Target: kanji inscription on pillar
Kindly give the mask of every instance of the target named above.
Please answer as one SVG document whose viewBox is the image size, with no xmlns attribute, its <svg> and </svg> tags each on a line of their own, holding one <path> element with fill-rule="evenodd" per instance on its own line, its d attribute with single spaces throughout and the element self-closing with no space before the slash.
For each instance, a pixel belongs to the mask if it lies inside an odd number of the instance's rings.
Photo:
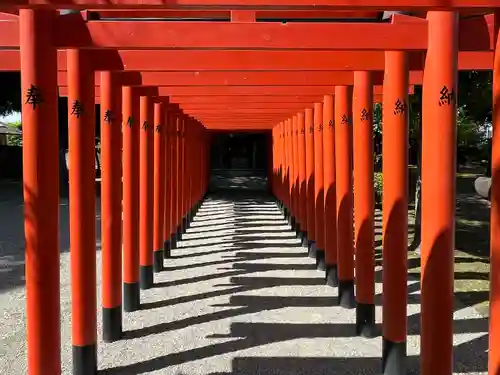
<svg viewBox="0 0 500 375">
<path fill-rule="evenodd" d="M 394 115 L 403 115 L 407 108 L 407 105 L 405 101 L 398 98 L 394 106 L 394 112 L 393 110 Z"/>
<path fill-rule="evenodd" d="M 350 118 L 345 114 L 343 115 L 342 115 L 341 119 L 341 123 L 344 125 L 349 125 L 351 121 L 350 122 Z"/>
<path fill-rule="evenodd" d="M 149 129 L 149 125 L 147 121 L 144 121 L 142 125 L 142 129 L 145 131 L 147 131 Z"/>
<path fill-rule="evenodd" d="M 309 128 L 309 133 L 313 134 L 312 133 L 314 132 L 314 127 L 312 124 Z"/>
<path fill-rule="evenodd" d="M 455 98 L 455 94 L 453 90 L 449 90 L 449 89 L 445 84 L 442 89 L 440 91 L 439 106 L 447 105 L 451 105 L 454 102 Z"/>
<path fill-rule="evenodd" d="M 300 133 L 301 135 L 305 134 L 305 127 L 304 127 L 300 129 Z"/>
<path fill-rule="evenodd" d="M 78 100 L 74 100 L 72 104 L 71 115 L 72 116 L 76 116 L 74 117 L 80 118 L 83 113 L 83 107 L 80 101 Z"/>
<path fill-rule="evenodd" d="M 159 133 L 161 132 L 161 125 L 157 124 L 159 125 L 156 125 L 155 130 L 158 134 Z"/>
<path fill-rule="evenodd" d="M 105 111 L 104 118 L 104 122 L 110 124 L 115 118 L 113 111 L 108 109 L 108 110 Z"/>
<path fill-rule="evenodd" d="M 318 126 L 318 131 L 321 132 L 323 131 L 323 124 L 320 123 Z"/>
<path fill-rule="evenodd" d="M 329 120 L 328 126 L 330 130 L 333 130 L 334 128 L 334 122 L 331 118 L 331 120 Z"/>
<path fill-rule="evenodd" d="M 364 107 L 361 111 L 360 118 L 361 121 L 368 121 L 370 116 L 370 111 L 365 108 Z"/>
<path fill-rule="evenodd" d="M 41 104 L 43 103 L 43 97 L 40 91 L 35 85 L 31 84 L 26 93 L 26 102 L 24 103 L 31 105 L 34 110 Z"/>
<path fill-rule="evenodd" d="M 133 126 L 134 120 L 132 116 L 128 116 L 127 123 L 127 125 L 130 129 Z"/>
</svg>

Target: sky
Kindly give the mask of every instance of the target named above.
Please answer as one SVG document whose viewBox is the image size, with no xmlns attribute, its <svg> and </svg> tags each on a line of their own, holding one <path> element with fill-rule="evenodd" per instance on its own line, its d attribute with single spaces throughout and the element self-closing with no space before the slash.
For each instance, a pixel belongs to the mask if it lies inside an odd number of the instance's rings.
<svg viewBox="0 0 500 375">
<path fill-rule="evenodd" d="M 7 116 L 0 116 L 0 122 L 8 123 L 13 122 L 20 122 L 21 120 L 21 114 L 18 112 L 17 112 Z"/>
</svg>

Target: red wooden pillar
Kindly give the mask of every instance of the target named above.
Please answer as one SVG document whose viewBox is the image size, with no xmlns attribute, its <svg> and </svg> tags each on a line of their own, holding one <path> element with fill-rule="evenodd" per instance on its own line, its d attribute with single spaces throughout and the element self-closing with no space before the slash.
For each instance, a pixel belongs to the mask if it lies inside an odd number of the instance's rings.
<svg viewBox="0 0 500 375">
<path fill-rule="evenodd" d="M 306 130 L 305 125 L 305 119 L 304 112 L 299 112 L 297 115 L 297 127 L 298 133 L 297 137 L 298 165 L 298 176 L 299 198 L 299 203 L 298 203 L 301 221 L 300 222 L 300 236 L 302 240 L 302 245 L 307 247 L 307 205 L 306 182 L 306 165 L 305 134 Z"/>
<path fill-rule="evenodd" d="M 337 227 L 337 252 L 338 268 L 339 290 L 339 304 L 346 308 L 355 308 L 354 289 L 353 229 L 353 225 L 352 158 L 353 143 L 352 136 L 352 87 L 348 86 L 335 86 L 335 129 L 336 173 Z"/>
<path fill-rule="evenodd" d="M 59 175 L 57 89 L 57 50 L 52 44 L 52 28 L 55 21 L 55 13 L 51 11 L 28 9 L 19 9 L 20 35 L 21 72 L 23 128 L 23 177 L 24 211 L 27 318 L 27 363 L 29 375 L 61 374 L 60 343 L 59 222 Z M 42 157 L 45 163 L 39 163 Z"/>
<path fill-rule="evenodd" d="M 316 238 L 315 233 L 315 202 L 314 189 L 315 185 L 314 180 L 315 176 L 314 149 L 314 114 L 312 108 L 305 108 L 305 144 L 306 184 L 307 208 L 307 235 L 309 252 L 309 256 L 315 258 L 314 243 Z"/>
<path fill-rule="evenodd" d="M 164 162 L 164 205 L 163 238 L 163 254 L 165 259 L 171 257 L 171 250 L 172 222 L 172 167 L 171 163 L 172 159 L 172 135 L 171 131 L 172 119 L 172 114 L 168 103 L 164 103 L 164 124 L 163 128 L 164 138 L 164 152 L 163 156 Z"/>
<path fill-rule="evenodd" d="M 286 133 L 286 146 L 287 170 L 288 202 L 289 210 L 290 214 L 288 218 L 288 221 L 291 226 L 294 227 L 295 221 L 295 209 L 293 197 L 293 152 L 292 129 L 292 123 L 291 119 L 287 119 L 285 123 Z"/>
<path fill-rule="evenodd" d="M 184 234 L 189 226 L 189 219 L 190 221 L 189 212 L 191 196 L 191 185 L 192 183 L 191 168 L 192 152 L 188 158 L 187 156 L 190 149 L 192 129 L 192 118 L 187 115 L 184 118 L 184 126 L 183 149 L 183 160 L 184 180 L 185 186 L 184 190 L 185 194 L 184 193 L 183 224 L 182 229 Z"/>
<path fill-rule="evenodd" d="M 422 164 L 422 205 L 421 290 L 421 375 L 440 374 L 447 375 L 452 373 L 453 335 L 453 266 L 455 210 L 456 158 L 456 110 L 458 43 L 458 12 L 450 11 L 428 12 L 428 47 L 424 75 L 423 123 L 422 140 L 423 147 Z M 435 135 L 439 128 L 439 136 Z"/>
<path fill-rule="evenodd" d="M 337 263 L 337 228 L 336 205 L 335 152 L 335 133 L 334 110 L 334 99 L 333 95 L 325 95 L 323 102 L 323 165 L 325 212 L 325 248 L 326 284 L 334 287 L 338 286 Z"/>
<path fill-rule="evenodd" d="M 273 172 L 271 178 L 271 192 L 276 198 L 276 159 L 277 151 L 276 146 L 277 148 L 276 129 L 276 125 L 272 130 L 272 142 L 273 148 L 272 146 L 271 156 L 273 163 Z"/>
<path fill-rule="evenodd" d="M 297 134 L 295 133 L 297 129 L 297 116 L 292 116 L 289 121 L 290 121 L 290 157 L 291 167 L 292 195 L 293 215 L 292 230 L 298 233 L 298 229 L 300 221 L 299 213 L 298 186 L 298 173 L 297 166 L 298 168 L 297 157 Z"/>
<path fill-rule="evenodd" d="M 298 237 L 300 233 L 300 226 L 301 218 L 300 214 L 299 185 L 298 157 L 298 127 L 297 116 L 293 116 L 291 120 L 292 128 L 291 127 L 292 148 L 292 152 L 293 174 L 292 178 L 293 182 L 293 196 L 295 212 L 295 226 L 292 228 L 296 233 Z"/>
<path fill-rule="evenodd" d="M 139 210 L 140 223 L 139 227 L 140 271 L 140 289 L 150 289 L 153 285 L 153 195 L 154 191 L 153 186 L 154 177 L 153 172 L 154 140 L 154 104 L 151 97 L 147 96 L 140 96 L 140 142 L 139 161 L 140 165 L 139 178 L 140 207 Z"/>
<path fill-rule="evenodd" d="M 101 170 L 101 195 L 102 283 L 102 302 L 103 310 L 102 319 L 103 341 L 112 342 L 118 340 L 122 337 L 122 225 L 122 165 L 121 161 L 122 153 L 122 136 L 121 123 L 122 119 L 121 100 L 121 86 L 118 81 L 118 76 L 114 73 L 107 71 L 101 73 L 100 91 L 101 105 Z"/>
<path fill-rule="evenodd" d="M 138 97 L 134 92 L 133 88 L 129 86 L 122 87 L 123 137 L 123 279 L 124 283 L 123 294 L 123 299 L 124 311 L 129 312 L 139 310 L 140 304 L 139 273 L 139 148 Z"/>
<path fill-rule="evenodd" d="M 315 209 L 315 230 L 316 240 L 315 244 L 316 254 L 316 265 L 318 270 L 325 270 L 325 250 L 324 209 L 323 163 L 323 105 L 320 101 L 314 104 L 314 130 L 313 134 L 314 138 L 314 187 Z"/>
<path fill-rule="evenodd" d="M 165 116 L 163 102 L 155 102 L 154 107 L 154 169 L 153 173 L 154 177 L 153 218 L 154 227 L 153 260 L 153 268 L 154 272 L 161 272 L 164 266 L 163 262 L 164 256 L 164 243 L 163 234 L 165 214 L 165 125 Z"/>
<path fill-rule="evenodd" d="M 279 184 L 280 198 L 281 208 L 284 214 L 286 211 L 285 188 L 285 168 L 284 149 L 285 135 L 283 122 L 278 124 L 279 134 L 279 155 L 280 171 L 279 173 L 280 177 Z"/>
<path fill-rule="evenodd" d="M 375 311 L 374 298 L 375 294 L 374 253 L 374 184 L 373 175 L 374 171 L 373 146 L 373 87 L 371 73 L 367 71 L 356 71 L 354 75 L 353 122 L 353 133 L 354 194 L 355 240 L 356 255 L 355 260 L 356 290 L 356 334 L 372 338 L 375 334 Z M 406 85 L 405 90 L 409 91 Z"/>
<path fill-rule="evenodd" d="M 67 54 L 68 84 L 69 148 L 69 198 L 71 278 L 72 320 L 73 374 L 97 374 L 97 360 L 96 343 L 97 339 L 96 286 L 96 245 L 95 222 L 95 123 L 94 100 L 94 73 L 91 67 L 88 52 L 76 49 L 68 49 Z"/>
<path fill-rule="evenodd" d="M 171 129 L 172 138 L 171 151 L 172 160 L 171 162 L 172 172 L 171 177 L 172 181 L 171 190 L 172 218 L 172 229 L 171 248 L 174 249 L 177 247 L 179 222 L 180 210 L 180 180 L 179 159 L 180 161 L 179 152 L 179 146 L 180 118 L 181 114 L 177 107 L 173 112 L 173 119 Z"/>
<path fill-rule="evenodd" d="M 182 235 L 185 231 L 186 227 L 186 223 L 187 201 L 189 192 L 188 181 L 188 175 L 186 157 L 186 141 L 187 135 L 188 117 L 184 113 L 181 119 L 180 144 L 180 153 L 179 151 L 180 159 L 181 181 L 181 187 L 180 191 L 181 195 L 180 206 L 181 207 L 179 220 L 180 226 L 180 238 L 182 238 Z"/>
<path fill-rule="evenodd" d="M 177 240 L 182 240 L 182 220 L 184 212 L 183 211 L 183 201 L 185 193 L 184 186 L 183 154 L 183 147 L 184 127 L 184 115 L 181 111 L 177 118 L 177 136 L 176 140 L 177 148 L 176 155 L 177 153 L 177 161 L 176 165 L 177 171 L 177 215 L 176 219 L 177 229 Z"/>
<path fill-rule="evenodd" d="M 489 354 L 488 375 L 494 375 L 500 373 L 500 302 L 500 277 L 495 275 L 500 275 L 500 38 L 498 37 L 500 30 L 500 13 L 497 11 L 494 16 L 495 55 L 494 59 L 493 80 L 493 127 L 492 150 L 492 174 L 491 197 L 490 251 L 490 298 L 489 329 Z"/>
<path fill-rule="evenodd" d="M 407 202 L 408 180 L 408 95 L 408 64 L 406 52 L 401 51 L 388 51 L 385 55 L 385 67 L 383 105 L 384 126 L 383 131 L 383 255 L 384 262 L 383 275 L 383 364 L 384 374 L 397 374 L 406 372 L 405 360 L 406 362 L 407 304 L 407 252 L 408 240 L 407 236 L 408 216 Z"/>
<path fill-rule="evenodd" d="M 289 195 L 290 189 L 290 176 L 289 153 L 289 148 L 290 150 L 289 141 L 289 133 L 288 120 L 285 120 L 283 123 L 284 141 L 283 142 L 284 147 L 283 151 L 284 163 L 284 171 L 285 169 L 284 177 L 285 187 L 284 185 L 285 203 L 286 210 L 285 213 L 286 219 L 290 219 L 289 218 L 291 214 L 290 193 Z"/>
</svg>

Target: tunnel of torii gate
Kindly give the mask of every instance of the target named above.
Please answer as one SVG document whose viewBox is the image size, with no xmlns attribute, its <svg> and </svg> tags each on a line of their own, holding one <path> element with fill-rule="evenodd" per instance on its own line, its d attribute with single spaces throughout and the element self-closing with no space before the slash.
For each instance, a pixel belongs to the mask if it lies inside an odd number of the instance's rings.
<svg viewBox="0 0 500 375">
<path fill-rule="evenodd" d="M 499 57 L 494 58 L 499 24 L 495 12 L 500 0 L 316 0 L 277 0 L 273 2 L 232 0 L 0 0 L 0 71 L 21 71 L 22 96 L 26 261 L 28 374 L 49 375 L 61 373 L 59 306 L 58 189 L 58 95 L 68 97 L 73 374 L 97 374 L 96 258 L 94 225 L 95 175 L 94 163 L 95 103 L 100 103 L 102 168 L 102 276 L 103 340 L 112 342 L 122 337 L 122 314 L 140 309 L 140 290 L 153 286 L 153 273 L 162 271 L 164 258 L 168 258 L 206 195 L 209 179 L 209 130 L 268 130 L 271 155 L 268 181 L 279 206 L 325 274 L 326 284 L 338 287 L 340 306 L 356 309 L 356 334 L 370 337 L 375 333 L 374 282 L 373 102 L 383 103 L 383 345 L 381 372 L 392 375 L 405 373 L 407 324 L 408 98 L 416 85 L 423 85 L 421 340 L 421 375 L 452 375 L 453 267 L 455 187 L 457 70 L 494 70 L 493 104 L 500 100 Z M 494 105 L 492 209 L 491 214 L 491 267 L 489 375 L 500 375 L 500 182 L 497 170 L 500 166 L 499 109 Z M 380 17 L 383 12 L 394 12 L 390 17 Z"/>
</svg>

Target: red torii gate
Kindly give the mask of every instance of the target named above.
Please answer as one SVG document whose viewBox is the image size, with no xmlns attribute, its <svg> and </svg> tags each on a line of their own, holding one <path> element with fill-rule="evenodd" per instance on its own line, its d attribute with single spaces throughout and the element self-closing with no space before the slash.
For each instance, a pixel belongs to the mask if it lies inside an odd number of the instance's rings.
<svg viewBox="0 0 500 375">
<path fill-rule="evenodd" d="M 428 50 L 424 69 L 424 124 L 438 122 L 446 137 L 440 137 L 441 145 L 424 126 L 423 142 L 428 146 L 423 157 L 423 181 L 433 180 L 423 191 L 423 245 L 422 246 L 422 374 L 451 373 L 452 262 L 450 261 L 454 231 L 455 99 L 456 69 L 492 69 L 491 51 L 498 27 L 491 22 L 485 22 L 488 39 L 463 37 L 479 30 L 476 25 L 462 29 L 459 40 L 457 9 L 491 11 L 500 4 L 498 1 L 475 1 L 472 5 L 465 0 L 451 0 L 445 4 L 438 0 L 409 1 L 409 0 L 368 1 L 322 0 L 314 5 L 327 6 L 334 9 L 414 9 L 419 11 L 429 10 L 428 21 L 411 20 L 404 27 L 398 24 L 380 26 L 381 34 L 376 34 L 376 28 L 362 26 L 363 33 L 355 31 L 359 25 L 314 25 L 308 31 L 319 34 L 322 32 L 342 32 L 342 38 L 305 40 L 301 35 L 305 28 L 285 32 L 274 25 L 258 26 L 250 23 L 221 26 L 219 32 L 227 35 L 232 26 L 246 30 L 248 39 L 218 37 L 208 32 L 205 40 L 202 32 L 199 41 L 166 37 L 152 42 L 148 31 L 161 30 L 158 24 L 148 30 L 129 21 L 122 30 L 134 29 L 135 38 L 114 39 L 115 46 L 105 40 L 113 28 L 105 23 L 95 26 L 88 23 L 92 45 L 89 45 L 86 34 L 75 34 L 76 38 L 62 36 L 54 39 L 45 31 L 50 29 L 58 35 L 65 34 L 59 23 L 48 10 L 20 10 L 20 26 L 5 23 L 9 41 L 0 40 L 0 45 L 22 48 L 20 51 L 0 51 L 0 70 L 22 70 L 23 93 L 34 88 L 43 93 L 43 102 L 23 103 L 23 129 L 25 129 L 25 200 L 27 206 L 28 334 L 31 374 L 59 372 L 58 317 L 58 299 L 51 295 L 59 284 L 54 271 L 58 263 L 55 251 L 45 254 L 46 249 L 57 249 L 57 191 L 53 191 L 54 165 L 57 165 L 55 101 L 58 78 L 56 64 L 62 72 L 67 71 L 68 94 L 71 102 L 79 101 L 84 109 L 79 116 L 70 116 L 70 148 L 81 157 L 71 159 L 73 181 L 85 181 L 87 185 L 75 187 L 72 222 L 93 220 L 93 209 L 85 206 L 93 199 L 89 170 L 93 70 L 161 71 L 177 63 L 178 70 L 195 70 L 201 55 L 227 58 L 205 60 L 212 68 L 240 70 L 259 64 L 243 58 L 265 58 L 262 64 L 283 70 L 283 64 L 294 68 L 308 66 L 310 69 L 357 71 L 352 82 L 333 82 L 335 99 L 331 95 L 275 128 L 275 172 L 285 169 L 287 174 L 281 182 L 274 178 L 275 192 L 302 225 L 305 211 L 296 209 L 307 203 L 306 228 L 308 236 L 315 232 L 318 250 L 326 250 L 326 265 L 331 270 L 328 258 L 337 244 L 340 302 L 349 308 L 352 304 L 352 193 L 350 159 L 353 153 L 348 129 L 352 120 L 355 132 L 354 156 L 356 179 L 356 257 L 360 330 L 371 323 L 373 270 L 368 262 L 373 256 L 372 232 L 373 212 L 370 209 L 372 155 L 369 153 L 371 114 L 352 116 L 350 86 L 354 83 L 354 113 L 363 113 L 373 103 L 372 74 L 362 71 L 384 70 L 384 139 L 390 139 L 391 148 L 384 147 L 384 349 L 385 373 L 399 373 L 406 339 L 406 168 L 407 119 L 404 105 L 408 94 L 408 69 L 423 71 L 423 59 L 420 51 L 408 58 L 405 52 L 381 52 L 384 50 Z M 155 171 L 162 171 L 160 151 L 153 164 L 150 127 L 124 126 L 124 233 L 137 233 L 138 218 L 151 218 L 152 185 L 158 189 L 155 200 L 162 197 L 161 172 L 153 185 L 148 165 L 155 164 Z M 161 103 L 152 108 L 151 95 L 160 98 L 173 92 L 160 87 L 153 92 L 132 86 L 123 86 L 122 112 L 113 91 L 119 88 L 108 81 L 115 74 L 101 73 L 100 99 L 104 109 L 102 119 L 113 125 L 115 142 L 119 137 L 119 117 L 105 115 L 123 113 L 124 125 L 140 118 L 140 125 L 153 123 L 153 113 L 158 121 L 165 121 Z M 170 167 L 178 171 L 167 176 L 173 194 L 168 196 L 182 207 L 174 213 L 176 225 L 180 225 L 190 207 L 200 198 L 207 183 L 191 176 L 189 183 L 199 183 L 198 195 L 179 196 L 179 191 L 186 186 L 185 150 L 196 138 L 183 136 L 197 122 L 170 109 L 166 123 L 182 136 L 168 135 Z M 82 296 L 82 304 L 75 303 L 73 312 L 77 327 L 90 327 L 81 332 L 73 331 L 77 341 L 82 337 L 89 342 L 75 343 L 75 373 L 90 373 L 95 366 L 91 353 L 95 351 L 95 321 L 91 302 L 95 279 L 79 277 L 81 283 L 73 286 L 73 295 Z M 13 7 L 176 7 L 222 5 L 227 7 L 265 7 L 263 2 L 179 0 L 169 5 L 160 0 L 143 0 L 140 5 L 131 0 L 104 2 L 90 0 L 67 4 L 42 0 L 1 1 L 0 4 Z M 343 49 L 380 49 L 369 52 L 307 51 L 107 51 L 105 55 L 93 58 L 77 48 L 163 48 L 184 46 L 198 49 L 213 44 L 218 48 L 298 48 L 292 43 L 292 36 L 305 45 L 298 49 L 307 50 L 308 48 Z M 496 342 L 500 332 L 499 313 L 494 310 L 500 282 L 492 277 L 491 314 L 490 315 L 490 374 L 496 374 L 500 368 L 500 348 Z M 321 249 L 324 215 L 333 215 L 328 205 L 323 208 L 322 190 L 329 190 L 336 178 L 336 211 L 333 216 L 327 216 L 338 222 L 337 241 L 326 238 Z M 87 246 L 94 247 L 92 233 L 72 230 L 72 253 L 81 263 L 75 262 L 74 271 L 92 271 L 91 260 L 77 250 Z M 142 222 L 141 233 L 141 280 L 146 288 L 152 282 L 148 255 L 152 251 L 151 234 Z M 500 197 L 494 181 L 492 208 L 492 276 L 498 267 L 497 208 Z M 200 110 L 198 117 L 204 123 L 243 122 L 238 113 L 211 117 L 208 109 Z M 274 107 L 252 108 L 266 114 L 255 123 L 271 127 L 287 116 L 285 112 L 268 113 Z M 126 246 L 124 262 L 130 262 L 130 274 L 137 273 L 135 238 L 123 239 Z M 137 195 L 137 139 L 140 138 L 141 208 L 129 206 Z M 306 189 L 307 199 L 295 192 L 297 177 L 301 183 L 314 173 L 317 177 L 312 188 L 313 195 Z M 285 94 L 275 87 L 236 94 L 264 98 Z M 114 163 L 103 163 L 109 171 L 116 170 L 120 157 L 114 142 L 102 143 L 110 151 L 114 151 Z M 275 1 L 275 6 L 309 6 L 306 0 Z M 269 41 L 248 36 L 256 30 L 275 34 Z M 316 86 L 289 86 L 284 92 L 306 92 Z M 197 162 L 189 166 L 206 174 L 202 152 Z M 367 41 L 366 35 L 382 35 L 387 44 Z M 117 261 L 111 258 L 103 271 L 116 270 Z M 494 146 L 494 168 L 500 163 L 500 150 Z M 109 197 L 121 188 L 116 183 L 108 185 Z M 188 24 L 176 25 L 177 31 L 190 34 Z M 70 48 L 64 57 L 59 52 L 59 61 L 54 48 Z M 137 278 L 129 285 L 138 299 Z M 37 159 L 44 154 L 44 160 L 56 162 L 53 165 L 37 163 Z M 51 220 L 39 221 L 41 214 L 54 214 Z M 220 95 L 233 95 L 236 89 L 220 90 Z M 113 315 L 121 303 L 114 294 Z M 404 35 L 411 35 L 416 44 L 403 40 Z M 325 58 L 318 62 L 311 56 L 317 53 Z M 129 301 L 131 309 L 136 308 L 139 300 Z M 196 95 L 196 91 L 185 90 L 185 96 Z M 50 276 L 40 285 L 38 276 Z M 325 87 L 316 95 L 333 91 Z M 161 150 L 161 136 L 154 150 Z M 367 223 L 368 229 L 358 227 L 358 223 Z M 238 102 L 229 100 L 224 103 L 236 106 Z M 375 63 L 360 57 L 374 57 Z M 47 297 L 41 310 L 41 296 Z M 48 338 L 54 338 L 53 346 L 47 343 Z M 174 186 L 180 175 L 181 185 Z M 496 85 L 494 91 L 497 96 L 500 89 Z M 459 48 L 474 52 L 458 52 Z M 329 133 L 322 126 L 336 131 Z M 287 193 L 282 186 L 290 185 Z M 17 40 L 14 30 L 20 30 Z M 32 258 L 34 254 L 47 257 Z M 183 95 L 178 102 L 181 109 Z M 320 150 L 320 139 L 325 149 Z M 324 174 L 326 182 L 318 177 Z"/>
</svg>

